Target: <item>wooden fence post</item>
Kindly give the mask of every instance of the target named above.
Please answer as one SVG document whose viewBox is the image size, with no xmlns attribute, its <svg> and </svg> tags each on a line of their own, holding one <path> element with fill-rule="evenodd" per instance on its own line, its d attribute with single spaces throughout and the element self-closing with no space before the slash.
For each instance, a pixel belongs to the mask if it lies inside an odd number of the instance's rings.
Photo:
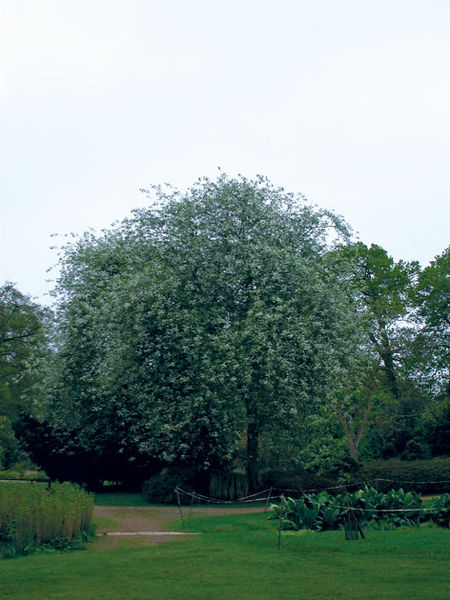
<svg viewBox="0 0 450 600">
<path fill-rule="evenodd" d="M 279 519 L 278 536 L 278 551 L 280 550 L 281 542 L 281 538 L 282 520 L 283 504 L 284 500 L 284 496 L 282 495 L 281 494 L 280 501 Z"/>
<path fill-rule="evenodd" d="M 265 507 L 265 511 L 263 512 L 267 512 L 268 506 L 271 496 L 272 491 L 272 487 L 270 487 L 268 496 L 266 502 Z"/>
</svg>

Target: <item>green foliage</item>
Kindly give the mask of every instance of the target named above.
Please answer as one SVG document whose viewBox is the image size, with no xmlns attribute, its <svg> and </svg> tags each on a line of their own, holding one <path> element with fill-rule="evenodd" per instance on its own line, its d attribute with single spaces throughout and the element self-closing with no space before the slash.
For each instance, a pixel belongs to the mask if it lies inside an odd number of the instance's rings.
<svg viewBox="0 0 450 600">
<path fill-rule="evenodd" d="M 338 529 L 343 526 L 350 511 L 355 515 L 361 525 L 383 528 L 418 525 L 422 522 L 430 520 L 443 527 L 448 527 L 448 521 L 450 513 L 450 496 L 446 495 L 432 503 L 427 511 L 418 494 L 412 491 L 405 492 L 402 488 L 397 490 L 391 489 L 387 493 L 379 492 L 374 488 L 367 485 L 353 493 L 341 494 L 333 496 L 324 491 L 317 494 L 306 494 L 297 500 L 290 498 L 285 499 L 278 505 L 273 505 L 271 518 L 279 519 L 281 515 L 283 529 L 312 529 L 317 530 Z"/>
<path fill-rule="evenodd" d="M 50 312 L 36 304 L 27 296 L 18 291 L 13 284 L 6 282 L 0 289 L 0 468 L 11 469 L 17 463 L 29 460 L 14 433 L 14 427 L 22 411 L 30 412 L 38 384 L 42 379 L 44 363 L 49 353 L 47 342 L 47 335 L 50 325 Z"/>
<path fill-rule="evenodd" d="M 434 414 L 425 416 L 423 424 L 423 434 L 432 452 L 433 456 L 437 456 L 450 455 L 450 403 L 443 399 L 440 405 L 434 406 Z"/>
<path fill-rule="evenodd" d="M 14 480 L 25 480 L 43 482 L 47 482 L 48 480 L 47 474 L 43 471 L 31 469 L 29 459 L 28 461 L 15 463 L 13 468 L 9 469 L 4 469 L 0 471 L 0 479 Z"/>
<path fill-rule="evenodd" d="M 428 460 L 403 461 L 395 459 L 384 461 L 369 461 L 363 464 L 361 470 L 360 474 L 365 480 L 370 481 L 377 479 L 385 479 L 389 481 L 378 481 L 377 485 L 380 490 L 385 490 L 397 487 L 408 489 L 423 493 L 440 493 L 445 492 L 449 489 L 450 473 L 450 457 L 441 457 Z"/>
<path fill-rule="evenodd" d="M 426 441 L 422 439 L 418 439 L 412 438 L 406 443 L 405 448 L 401 455 L 401 460 L 414 460 L 427 459 L 431 458 L 430 453 L 430 448 Z"/>
<path fill-rule="evenodd" d="M 397 377 L 398 353 L 398 340 L 412 311 L 411 298 L 419 269 L 418 262 L 409 263 L 402 261 L 395 263 L 385 250 L 376 244 L 372 244 L 370 248 L 359 242 L 342 250 L 343 256 L 350 261 L 354 271 L 355 290 L 366 317 L 368 336 L 373 349 L 381 362 L 386 385 L 394 397 L 398 397 L 399 391 Z"/>
<path fill-rule="evenodd" d="M 112 442 L 104 447 L 100 446 L 102 439 L 93 440 L 94 445 L 87 448 L 83 446 L 83 442 L 78 434 L 65 427 L 53 427 L 47 422 L 42 422 L 28 415 L 23 415 L 15 425 L 16 434 L 35 463 L 43 466 L 48 476 L 53 480 L 63 481 L 68 480 L 87 486 L 91 491 L 102 489 L 103 480 L 120 482 L 123 489 L 134 490 L 139 489 L 142 481 L 152 473 L 161 470 L 161 463 L 145 455 L 139 455 L 137 460 L 131 461 L 129 452 L 119 452 L 120 446 Z"/>
<path fill-rule="evenodd" d="M 283 529 L 291 529 L 295 530 L 300 529 L 314 529 L 318 528 L 318 520 L 319 512 L 317 506 L 305 503 L 303 500 L 295 500 L 291 498 L 287 498 L 279 507 L 275 505 L 273 508 L 274 514 L 274 518 L 279 518 L 279 511 L 281 510 L 283 517 Z"/>
<path fill-rule="evenodd" d="M 13 284 L 6 282 L 0 289 L 0 415 L 5 415 L 13 422 L 25 405 L 29 405 L 33 386 L 38 376 L 38 369 L 47 353 L 45 337 L 50 317 L 49 311 L 36 304 L 27 296 L 18 291 Z"/>
<path fill-rule="evenodd" d="M 410 357 L 411 367 L 416 370 L 420 383 L 435 396 L 444 395 L 448 400 L 450 392 L 450 281 L 450 246 L 420 273 L 414 299 L 418 310 L 417 319 L 420 329 L 411 347 L 411 353 Z"/>
<path fill-rule="evenodd" d="M 0 469 L 9 469 L 21 461 L 25 461 L 27 457 L 16 437 L 9 418 L 0 414 Z"/>
<path fill-rule="evenodd" d="M 445 494 L 435 500 L 432 506 L 434 510 L 431 517 L 434 523 L 440 527 L 449 528 L 450 526 L 450 494 Z"/>
<path fill-rule="evenodd" d="M 301 467 L 286 469 L 271 469 L 264 472 L 262 476 L 262 480 L 265 488 L 275 488 L 283 490 L 297 490 L 301 492 L 305 490 L 320 489 L 333 486 L 338 485 L 338 478 L 335 472 L 318 473 L 307 470 Z"/>
<path fill-rule="evenodd" d="M 61 549 L 68 547 L 75 541 L 88 539 L 92 532 L 91 525 L 93 506 L 93 497 L 77 486 L 67 483 L 55 484 L 49 489 L 43 484 L 2 483 L 0 487 L 0 550 L 4 556 L 9 557 L 30 553 L 41 547 L 50 547 Z"/>
<path fill-rule="evenodd" d="M 329 249 L 349 238 L 346 225 L 331 212 L 310 208 L 303 200 L 274 187 L 265 179 L 231 179 L 222 174 L 215 182 L 204 178 L 185 193 L 157 188 L 151 191 L 153 207 L 135 211 L 132 217 L 98 237 L 88 233 L 63 249 L 57 293 L 58 351 L 46 382 L 42 411 L 53 430 L 74 439 L 85 452 L 123 456 L 131 463 L 145 455 L 169 464 L 196 465 L 206 470 L 229 470 L 242 439 L 247 445 L 246 467 L 252 489 L 258 486 L 259 450 L 261 436 L 296 438 L 303 425 L 303 418 L 329 397 L 331 384 L 341 379 L 358 335 L 358 319 L 347 292 L 347 283 Z"/>
<path fill-rule="evenodd" d="M 345 497 L 349 507 L 365 509 L 357 515 L 359 520 L 364 523 L 369 522 L 376 525 L 379 521 L 385 523 L 386 521 L 395 526 L 401 526 L 418 525 L 421 519 L 425 520 L 428 516 L 419 510 L 423 507 L 421 500 L 417 493 L 410 491 L 406 492 L 401 488 L 396 490 L 391 489 L 385 494 L 367 485 L 362 489 Z M 400 509 L 409 511 L 405 513 L 395 512 Z M 388 511 L 393 510 L 394 512 L 390 513 L 376 512 L 379 511 Z"/>
<path fill-rule="evenodd" d="M 409 460 L 424 459 L 449 453 L 447 431 L 439 424 L 442 403 L 448 404 L 449 384 L 450 308 L 449 248 L 421 272 L 417 262 L 394 261 L 383 248 L 377 245 L 368 246 L 358 243 L 340 249 L 338 256 L 349 263 L 354 285 L 353 296 L 365 323 L 366 343 L 361 347 L 360 360 L 356 362 L 344 388 L 337 387 L 335 397 L 330 407 L 342 428 L 350 456 L 357 461 L 378 458 L 400 457 Z M 434 435 L 433 427 L 439 427 L 443 434 Z"/>
</svg>

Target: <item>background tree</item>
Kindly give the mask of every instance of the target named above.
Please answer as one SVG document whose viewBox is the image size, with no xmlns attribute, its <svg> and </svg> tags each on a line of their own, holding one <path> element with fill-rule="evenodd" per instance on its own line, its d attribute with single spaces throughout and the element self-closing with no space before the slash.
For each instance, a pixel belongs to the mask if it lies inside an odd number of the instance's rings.
<svg viewBox="0 0 450 600">
<path fill-rule="evenodd" d="M 360 305 L 366 316 L 367 332 L 370 341 L 380 360 L 380 372 L 384 377 L 386 385 L 394 398 L 399 398 L 400 394 L 398 376 L 398 365 L 401 360 L 402 346 L 401 338 L 404 328 L 408 326 L 413 308 L 411 300 L 419 268 L 418 262 L 394 261 L 382 247 L 373 244 L 369 247 L 359 242 L 344 249 L 343 254 L 353 266 L 355 287 L 359 294 Z"/>
<path fill-rule="evenodd" d="M 14 462 L 24 457 L 19 445 L 14 436 L 12 427 L 17 421 L 22 411 L 29 412 L 32 404 L 34 387 L 38 382 L 41 376 L 41 363 L 48 351 L 46 340 L 46 333 L 49 321 L 49 312 L 35 303 L 27 296 L 18 291 L 12 283 L 6 282 L 0 289 L 0 445 L 3 449 L 2 463 L 5 468 L 11 467 Z"/>
<path fill-rule="evenodd" d="M 342 249 L 340 253 L 352 266 L 356 300 L 365 319 L 368 344 L 365 351 L 368 357 L 372 352 L 379 365 L 375 379 L 366 377 L 357 370 L 346 393 L 340 392 L 341 398 L 337 405 L 336 413 L 349 444 L 350 453 L 355 457 L 354 442 L 362 443 L 363 455 L 379 457 L 426 458 L 434 452 L 431 432 L 438 421 L 442 424 L 446 410 L 440 399 L 448 383 L 448 250 L 421 273 L 417 263 L 394 262 L 384 249 L 374 245 L 369 248 L 359 243 Z"/>
<path fill-rule="evenodd" d="M 421 383 L 435 396 L 445 396 L 449 400 L 450 390 L 450 375 L 449 371 L 450 359 L 450 248 L 447 248 L 442 254 L 438 256 L 420 273 L 415 291 L 414 299 L 417 307 L 416 319 L 419 327 L 419 331 L 413 342 L 411 361 Z"/>
</svg>

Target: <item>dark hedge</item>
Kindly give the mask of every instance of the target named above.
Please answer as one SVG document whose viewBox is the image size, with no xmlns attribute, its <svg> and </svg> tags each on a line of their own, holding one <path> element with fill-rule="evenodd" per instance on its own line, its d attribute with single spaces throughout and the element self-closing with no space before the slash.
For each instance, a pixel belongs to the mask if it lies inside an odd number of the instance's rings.
<svg viewBox="0 0 450 600">
<path fill-rule="evenodd" d="M 405 461 L 396 459 L 371 461 L 363 464 L 359 474 L 365 481 L 371 482 L 375 485 L 374 480 L 386 479 L 392 481 L 376 481 L 377 490 L 386 492 L 390 489 L 397 489 L 402 488 L 407 491 L 413 490 L 423 494 L 445 493 L 450 491 L 450 457 L 438 457 L 427 460 Z"/>
</svg>

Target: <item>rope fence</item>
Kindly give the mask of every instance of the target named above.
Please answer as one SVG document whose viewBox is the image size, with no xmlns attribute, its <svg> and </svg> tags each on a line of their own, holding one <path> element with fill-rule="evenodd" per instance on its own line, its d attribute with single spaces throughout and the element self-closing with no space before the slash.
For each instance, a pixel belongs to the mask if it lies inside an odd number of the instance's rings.
<svg viewBox="0 0 450 600">
<path fill-rule="evenodd" d="M 388 509 L 368 508 L 354 507 L 346 506 L 332 505 L 336 508 L 339 508 L 345 510 L 357 512 L 358 511 L 362 512 L 375 513 L 405 513 L 412 512 L 410 513 L 423 512 L 427 512 L 429 513 L 438 512 L 440 510 L 426 507 L 422 508 L 402 509 Z"/>
<path fill-rule="evenodd" d="M 234 500 L 225 500 L 214 498 L 198 492 L 186 490 L 178 486 L 174 489 L 177 499 L 181 526 L 184 530 L 184 520 L 181 500 L 182 496 L 190 498 L 189 519 L 194 501 L 216 505 L 228 506 L 260 504 L 265 503 L 265 512 L 267 511 L 270 502 L 279 504 L 277 542 L 277 549 L 280 551 L 282 535 L 282 522 L 287 510 L 286 493 L 294 493 L 298 496 L 325 491 L 342 490 L 380 482 L 403 483 L 397 480 L 378 478 L 373 480 L 327 487 L 319 489 L 298 490 L 270 487 L 249 495 L 243 496 Z M 440 508 L 428 507 L 404 508 L 378 508 L 347 506 L 334 504 L 333 507 L 343 511 L 345 515 L 344 531 L 346 540 L 357 539 L 358 535 L 365 539 L 359 520 L 363 518 L 364 514 L 378 515 L 397 514 L 413 515 L 424 514 L 435 514 L 440 512 Z M 424 482 L 431 483 L 449 484 L 450 480 L 442 480 L 435 482 Z M 425 483 L 419 481 L 410 481 L 406 483 L 419 485 Z"/>
<path fill-rule="evenodd" d="M 357 488 L 366 485 L 375 485 L 379 482 L 414 485 L 433 484 L 450 484 L 450 480 L 428 481 L 405 481 L 382 478 L 374 478 L 376 479 L 319 488 L 314 488 L 302 490 L 296 489 L 270 487 L 255 493 L 232 500 L 228 500 L 210 497 L 194 490 L 189 491 L 177 486 L 174 491 L 177 496 L 185 496 L 203 503 L 207 503 L 219 505 L 229 505 L 263 503 L 268 504 L 271 500 L 279 501 L 288 494 L 292 494 L 298 496 L 311 493 L 319 493 L 325 491 L 346 490 L 350 488 Z M 401 509 L 395 509 L 400 511 Z"/>
</svg>

